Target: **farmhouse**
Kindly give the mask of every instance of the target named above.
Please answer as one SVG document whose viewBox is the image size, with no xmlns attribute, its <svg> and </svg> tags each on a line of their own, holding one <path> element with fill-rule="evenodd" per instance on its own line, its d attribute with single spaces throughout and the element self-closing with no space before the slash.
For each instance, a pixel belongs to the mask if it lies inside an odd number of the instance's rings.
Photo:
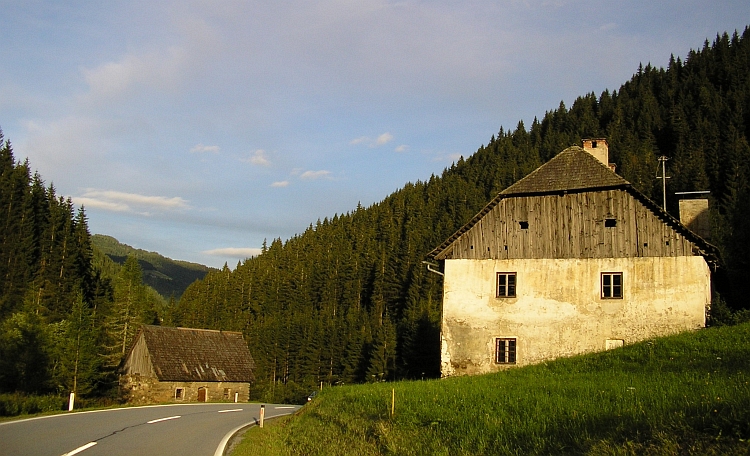
<svg viewBox="0 0 750 456">
<path fill-rule="evenodd" d="M 444 285 L 441 330 L 441 371 L 443 376 L 486 373 L 571 355 L 614 348 L 640 340 L 705 327 L 706 312 L 711 300 L 711 272 L 718 260 L 718 250 L 619 177 L 609 165 L 607 140 L 584 140 L 584 147 L 570 147 L 496 196 L 480 213 L 429 254 L 432 258 L 443 261 Z M 705 210 L 694 214 L 701 221 Z"/>
<path fill-rule="evenodd" d="M 121 385 L 129 397 L 130 402 L 139 403 L 173 402 L 238 401 L 247 402 L 249 398 L 249 387 L 254 378 L 254 362 L 241 333 L 222 331 L 154 326 L 146 325 L 141 328 L 122 365 Z"/>
</svg>

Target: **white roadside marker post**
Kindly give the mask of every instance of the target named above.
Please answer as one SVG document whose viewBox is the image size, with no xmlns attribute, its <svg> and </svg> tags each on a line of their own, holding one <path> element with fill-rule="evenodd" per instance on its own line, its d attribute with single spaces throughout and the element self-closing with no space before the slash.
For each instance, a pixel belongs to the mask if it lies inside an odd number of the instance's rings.
<svg viewBox="0 0 750 456">
<path fill-rule="evenodd" d="M 263 429 L 264 423 L 265 407 L 266 406 L 262 404 L 260 407 L 260 418 L 259 427 Z"/>
</svg>

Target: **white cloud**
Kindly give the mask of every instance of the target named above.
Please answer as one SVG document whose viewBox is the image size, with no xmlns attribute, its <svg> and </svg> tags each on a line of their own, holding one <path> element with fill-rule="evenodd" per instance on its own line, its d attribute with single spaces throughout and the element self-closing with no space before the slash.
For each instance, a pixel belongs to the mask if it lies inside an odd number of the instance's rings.
<svg viewBox="0 0 750 456">
<path fill-rule="evenodd" d="M 108 190 L 89 189 L 81 196 L 71 198 L 75 204 L 82 205 L 88 208 L 96 208 L 116 212 L 126 212 L 137 213 L 143 215 L 150 215 L 150 211 L 180 210 L 189 209 L 188 202 L 180 197 L 176 197 L 152 196 Z"/>
<path fill-rule="evenodd" d="M 100 101 L 123 97 L 137 87 L 145 87 L 166 90 L 172 90 L 176 88 L 180 79 L 185 72 L 187 63 L 187 54 L 184 49 L 172 47 L 165 52 L 154 52 L 138 55 L 130 53 L 124 56 L 119 60 L 107 62 L 91 69 L 83 68 L 82 72 L 85 80 L 89 87 L 89 96 L 96 101 Z"/>
<path fill-rule="evenodd" d="M 286 181 L 281 181 L 273 182 L 271 185 L 271 187 L 280 188 L 286 187 L 289 185 L 289 181 L 288 181 L 284 180 Z"/>
<path fill-rule="evenodd" d="M 362 136 L 354 139 L 349 142 L 350 145 L 355 145 L 366 144 L 368 147 L 373 148 L 381 146 L 386 144 L 394 139 L 393 135 L 388 132 L 380 134 L 375 140 L 367 136 Z"/>
<path fill-rule="evenodd" d="M 201 253 L 208 255 L 214 256 L 218 256 L 236 258 L 243 259 L 252 257 L 260 255 L 263 251 L 259 248 L 237 248 L 232 247 L 228 248 L 221 248 L 203 251 Z"/>
<path fill-rule="evenodd" d="M 204 153 L 208 152 L 213 153 L 219 153 L 220 149 L 220 147 L 215 145 L 211 146 L 207 146 L 202 144 L 201 142 L 190 149 L 191 154 L 192 153 Z"/>
<path fill-rule="evenodd" d="M 356 145 L 368 142 L 370 142 L 370 138 L 366 136 L 361 136 L 361 137 L 351 140 L 349 144 L 352 145 Z"/>
<path fill-rule="evenodd" d="M 206 69 L 212 68 L 209 62 L 216 54 L 221 42 L 217 33 L 199 13 L 193 13 L 179 18 L 170 32 L 179 38 L 178 43 L 154 41 L 147 47 L 141 49 L 135 48 L 116 59 L 102 63 L 90 68 L 82 67 L 80 71 L 89 89 L 83 100 L 97 104 L 108 103 L 115 99 L 129 100 L 138 95 L 149 95 L 149 102 L 154 98 L 150 96 L 154 92 L 162 95 L 166 93 L 178 94 Z"/>
<path fill-rule="evenodd" d="M 116 202 L 100 200 L 96 198 L 82 197 L 72 197 L 73 203 L 79 206 L 83 206 L 89 209 L 94 208 L 101 209 L 112 212 L 130 212 L 130 207 L 126 204 Z"/>
<path fill-rule="evenodd" d="M 400 145 L 394 149 L 395 151 L 400 153 L 405 152 L 408 150 L 408 146 L 406 145 Z"/>
<path fill-rule="evenodd" d="M 242 161 L 261 166 L 270 166 L 271 164 L 266 155 L 266 152 L 262 149 L 258 149 L 251 153 L 250 157 L 246 159 L 242 159 Z"/>
<path fill-rule="evenodd" d="M 380 146 L 386 144 L 391 141 L 394 137 L 389 133 L 388 132 L 381 134 L 377 139 L 375 145 Z"/>
<path fill-rule="evenodd" d="M 313 180 L 325 178 L 330 178 L 331 172 L 326 170 L 310 171 L 311 170 L 303 172 L 300 176 L 300 179 Z"/>
<path fill-rule="evenodd" d="M 463 154 L 459 153 L 451 153 L 453 154 L 449 154 L 442 156 L 437 156 L 432 160 L 434 161 L 443 162 L 445 161 L 455 163 L 459 161 L 463 156 Z"/>
</svg>

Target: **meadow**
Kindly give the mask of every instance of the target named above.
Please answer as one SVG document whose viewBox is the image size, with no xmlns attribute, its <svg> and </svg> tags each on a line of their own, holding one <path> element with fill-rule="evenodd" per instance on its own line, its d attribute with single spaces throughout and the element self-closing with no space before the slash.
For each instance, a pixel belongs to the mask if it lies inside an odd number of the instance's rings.
<svg viewBox="0 0 750 456">
<path fill-rule="evenodd" d="M 741 325 L 716 327 L 648 341 L 605 352 L 568 358 L 483 376 L 331 387 L 325 388 L 296 415 L 250 429 L 232 455 L 372 455 L 589 454 L 593 455 L 662 454 L 750 454 L 750 322 Z"/>
</svg>

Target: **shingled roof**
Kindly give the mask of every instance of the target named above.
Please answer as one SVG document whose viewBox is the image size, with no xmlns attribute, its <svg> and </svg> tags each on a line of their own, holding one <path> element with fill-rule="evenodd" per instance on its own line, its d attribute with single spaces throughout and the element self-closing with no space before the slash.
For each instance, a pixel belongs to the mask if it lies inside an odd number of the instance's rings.
<svg viewBox="0 0 750 456">
<path fill-rule="evenodd" d="M 139 343 L 141 336 L 147 348 L 154 371 L 160 381 L 205 381 L 250 382 L 254 380 L 254 361 L 241 333 L 235 332 L 145 325 L 141 329 L 134 346 Z"/>
<path fill-rule="evenodd" d="M 528 175 L 502 191 L 499 195 L 511 195 L 541 193 L 549 193 L 599 188 L 609 188 L 630 185 L 630 183 L 612 171 L 596 158 L 579 146 L 573 146 L 564 150 Z"/>
</svg>

